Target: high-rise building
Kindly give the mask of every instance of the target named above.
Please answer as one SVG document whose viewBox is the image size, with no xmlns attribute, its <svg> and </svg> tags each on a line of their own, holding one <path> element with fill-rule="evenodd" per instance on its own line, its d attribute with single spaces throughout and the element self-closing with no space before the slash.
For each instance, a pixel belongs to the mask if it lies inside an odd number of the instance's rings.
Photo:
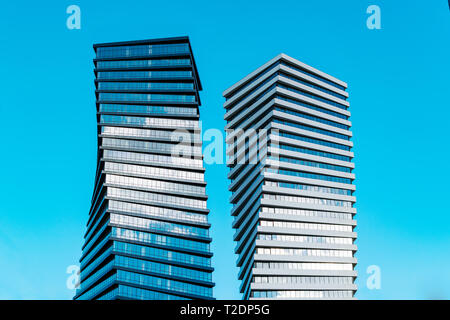
<svg viewBox="0 0 450 320">
<path fill-rule="evenodd" d="M 224 92 L 227 126 L 227 149 L 231 197 L 234 234 L 241 285 L 240 289 L 244 299 L 352 299 L 357 288 L 354 282 L 357 275 L 354 269 L 357 261 L 354 255 L 357 249 L 354 217 L 356 213 L 354 191 L 352 137 L 347 88 L 347 84 L 284 54 L 280 54 L 235 84 Z"/>
<path fill-rule="evenodd" d="M 98 132 L 98 152 L 96 177 L 80 264 L 80 286 L 73 299 L 151 299 L 160 300 L 183 299 L 212 299 L 212 273 L 208 214 L 199 123 L 200 92 L 202 88 L 188 37 L 162 39 L 98 44 L 94 45 L 96 56 L 94 63 Z"/>
</svg>

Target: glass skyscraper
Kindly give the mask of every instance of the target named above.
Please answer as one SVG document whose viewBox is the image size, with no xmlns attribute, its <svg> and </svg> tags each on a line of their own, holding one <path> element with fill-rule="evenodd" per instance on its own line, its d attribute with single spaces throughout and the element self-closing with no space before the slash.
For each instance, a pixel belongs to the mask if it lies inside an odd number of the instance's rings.
<svg viewBox="0 0 450 320">
<path fill-rule="evenodd" d="M 347 84 L 284 54 L 280 54 L 235 84 L 224 92 L 227 126 L 227 147 L 231 196 L 234 236 L 241 284 L 240 289 L 244 299 L 353 299 L 357 288 L 354 282 L 357 275 L 354 269 L 357 261 L 354 255 L 357 249 L 354 217 L 356 213 L 354 191 L 352 137 L 347 88 Z"/>
<path fill-rule="evenodd" d="M 94 190 L 80 262 L 80 286 L 74 298 L 79 300 L 94 299 L 150 299 L 161 300 L 184 299 L 212 299 L 212 272 L 208 215 L 199 121 L 200 92 L 202 88 L 188 37 L 99 44 L 94 45 L 96 56 L 94 63 L 98 132 L 98 156 Z"/>
</svg>

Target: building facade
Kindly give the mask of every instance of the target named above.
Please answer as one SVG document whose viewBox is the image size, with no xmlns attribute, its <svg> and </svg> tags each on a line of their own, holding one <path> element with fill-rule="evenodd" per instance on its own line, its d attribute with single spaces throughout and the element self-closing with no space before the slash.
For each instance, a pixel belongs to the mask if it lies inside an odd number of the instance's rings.
<svg viewBox="0 0 450 320">
<path fill-rule="evenodd" d="M 188 37 L 139 41 L 98 44 L 94 45 L 96 56 L 94 63 L 98 133 L 98 156 L 94 190 L 80 262 L 80 286 L 74 298 L 80 300 L 103 299 L 140 299 L 151 300 L 212 299 L 212 273 L 208 214 L 199 123 L 200 92 L 202 88 Z"/>
<path fill-rule="evenodd" d="M 353 299 L 357 288 L 354 282 L 357 275 L 354 269 L 357 261 L 354 255 L 357 249 L 354 217 L 356 213 L 354 191 L 352 137 L 347 88 L 347 84 L 284 54 L 280 54 L 235 84 L 224 92 L 226 113 L 227 149 L 232 209 L 234 236 L 241 284 L 240 289 L 244 299 Z"/>
</svg>

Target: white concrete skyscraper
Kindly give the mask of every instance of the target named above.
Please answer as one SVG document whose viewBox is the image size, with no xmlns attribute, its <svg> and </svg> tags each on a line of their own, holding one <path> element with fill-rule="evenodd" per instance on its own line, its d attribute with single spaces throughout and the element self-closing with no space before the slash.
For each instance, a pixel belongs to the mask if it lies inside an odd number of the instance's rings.
<svg viewBox="0 0 450 320">
<path fill-rule="evenodd" d="M 227 146 L 232 208 L 234 235 L 243 299 L 352 299 L 357 289 L 354 283 L 357 274 L 354 268 L 357 262 L 354 256 L 356 251 L 355 214 L 354 180 L 353 147 L 349 107 L 346 83 L 281 53 L 224 92 L 227 126 Z"/>
</svg>

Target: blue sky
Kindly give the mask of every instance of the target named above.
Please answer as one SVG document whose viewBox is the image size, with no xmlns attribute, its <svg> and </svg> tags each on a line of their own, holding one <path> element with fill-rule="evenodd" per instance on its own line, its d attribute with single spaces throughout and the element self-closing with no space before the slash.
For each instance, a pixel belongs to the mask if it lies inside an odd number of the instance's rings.
<svg viewBox="0 0 450 320">
<path fill-rule="evenodd" d="M 1 69 L 0 90 L 1 139 L 0 176 L 0 299 L 70 299 L 74 292 L 66 288 L 66 268 L 79 260 L 94 180 L 96 155 L 96 130 L 92 43 L 190 35 L 203 86 L 201 114 L 203 129 L 224 127 L 222 91 L 265 62 L 282 52 L 348 82 L 355 144 L 358 223 L 358 299 L 411 299 L 450 298 L 450 212 L 448 204 L 449 156 L 450 13 L 447 0 L 421 1 L 354 0 L 344 1 L 177 1 L 101 1 L 10 1 L 3 3 L 0 12 Z M 233 248 L 227 175 L 228 169 L 222 165 L 210 165 L 205 168 L 213 239 L 215 295 L 220 299 L 239 299 Z M 81 30 L 68 30 L 66 8 L 73 3 L 81 7 Z M 381 30 L 368 30 L 366 8 L 373 3 L 381 8 Z M 366 269 L 370 264 L 381 267 L 381 290 L 368 290 Z"/>
</svg>

